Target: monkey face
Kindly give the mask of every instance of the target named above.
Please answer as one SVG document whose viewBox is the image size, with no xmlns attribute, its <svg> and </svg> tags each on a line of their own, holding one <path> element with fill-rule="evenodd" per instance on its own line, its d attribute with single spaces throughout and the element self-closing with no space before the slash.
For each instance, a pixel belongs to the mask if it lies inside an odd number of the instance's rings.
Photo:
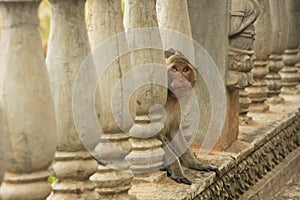
<svg viewBox="0 0 300 200">
<path fill-rule="evenodd" d="M 191 91 L 194 84 L 193 82 L 194 80 L 194 72 L 191 66 L 187 63 L 172 63 L 172 64 L 168 66 L 168 85 L 169 87 L 176 96 L 177 98 L 181 98 L 188 95 Z"/>
</svg>

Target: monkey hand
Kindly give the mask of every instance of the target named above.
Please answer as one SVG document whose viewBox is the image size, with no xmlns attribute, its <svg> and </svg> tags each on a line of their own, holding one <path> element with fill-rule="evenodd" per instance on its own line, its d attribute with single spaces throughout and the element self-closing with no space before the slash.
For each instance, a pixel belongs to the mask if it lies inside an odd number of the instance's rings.
<svg viewBox="0 0 300 200">
<path fill-rule="evenodd" d="M 219 167 L 217 167 L 213 165 L 204 165 L 199 162 L 194 163 L 197 165 L 191 165 L 190 168 L 201 171 L 209 172 L 213 172 L 211 171 L 215 172 L 217 177 L 220 177 L 220 172 L 218 168 Z"/>
<path fill-rule="evenodd" d="M 189 179 L 183 176 L 180 176 L 176 177 L 171 177 L 172 179 L 179 183 L 188 184 L 186 185 L 191 185 L 192 183 Z"/>
<path fill-rule="evenodd" d="M 214 171 L 215 172 L 217 177 L 220 177 L 220 172 L 218 168 L 219 167 L 217 167 L 213 165 L 209 165 L 207 166 L 205 171 Z"/>
<path fill-rule="evenodd" d="M 189 185 L 193 184 L 192 183 L 190 180 L 183 175 L 183 172 L 175 172 L 170 169 L 170 167 L 165 167 L 167 168 L 163 169 L 167 171 L 167 176 L 172 179 L 176 181 L 178 183 L 183 183 Z"/>
</svg>

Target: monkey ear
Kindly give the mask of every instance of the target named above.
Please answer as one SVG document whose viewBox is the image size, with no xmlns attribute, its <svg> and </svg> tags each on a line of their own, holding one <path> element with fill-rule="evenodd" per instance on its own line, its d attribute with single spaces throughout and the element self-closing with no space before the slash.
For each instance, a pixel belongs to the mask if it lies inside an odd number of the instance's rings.
<svg viewBox="0 0 300 200">
<path fill-rule="evenodd" d="M 167 60 L 170 56 L 172 56 L 173 54 L 174 56 L 176 51 L 172 48 L 170 49 L 169 49 L 165 51 L 164 52 L 164 56 Z"/>
<path fill-rule="evenodd" d="M 175 55 L 180 56 L 180 57 L 185 58 L 185 56 L 178 50 L 176 50 L 175 53 Z"/>
</svg>

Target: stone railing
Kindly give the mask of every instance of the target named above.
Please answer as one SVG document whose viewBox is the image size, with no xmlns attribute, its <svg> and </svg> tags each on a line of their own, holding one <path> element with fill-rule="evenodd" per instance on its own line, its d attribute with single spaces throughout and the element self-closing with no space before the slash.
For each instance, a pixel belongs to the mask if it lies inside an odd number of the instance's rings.
<svg viewBox="0 0 300 200">
<path fill-rule="evenodd" d="M 250 198 L 250 190 L 288 158 L 299 163 L 300 129 L 299 97 L 300 35 L 300 2 L 296 0 L 224 0 L 220 1 L 200 0 L 177 0 L 155 1 L 126 0 L 123 15 L 120 0 L 88 0 L 87 25 L 85 21 L 85 0 L 51 0 L 51 23 L 46 60 L 39 35 L 37 11 L 41 0 L 0 0 L 1 25 L 0 47 L 0 199 L 194 199 L 234 199 L 243 198 L 243 194 Z M 200 172 L 186 169 L 186 175 L 195 183 L 190 186 L 176 183 L 167 177 L 165 172 L 158 170 L 162 166 L 164 153 L 159 140 L 155 137 L 164 117 L 154 105 L 165 105 L 168 90 L 155 83 L 167 83 L 163 67 L 159 69 L 148 64 L 164 65 L 162 50 L 173 45 L 196 61 L 199 56 L 190 39 L 184 42 L 176 41 L 176 35 L 157 34 L 155 27 L 170 29 L 194 39 L 206 50 L 219 70 L 226 96 L 220 97 L 226 99 L 223 109 L 216 111 L 213 103 L 218 97 L 212 95 L 207 77 L 200 77 L 195 93 L 199 101 L 200 115 L 195 121 L 201 125 L 190 148 L 197 154 L 207 135 L 221 129 L 215 148 L 200 161 L 218 166 L 221 172 L 220 178 L 210 172 Z M 83 70 L 85 66 L 111 66 L 103 72 L 104 76 L 97 82 L 101 69 L 95 68 Z M 223 110 L 225 119 L 224 127 L 210 127 L 211 122 L 219 121 Z M 150 31 L 144 31 L 142 37 L 134 31 L 141 27 Z M 134 92 L 132 86 L 150 82 Z M 101 127 L 103 134 L 92 128 L 95 124 Z M 50 175 L 57 180 L 52 184 L 47 180 Z M 208 72 L 210 78 L 216 79 L 218 75 Z M 207 66 L 196 66 L 200 72 Z M 127 100 L 130 93 L 134 100 Z M 92 48 L 96 54 L 89 55 Z M 132 69 L 136 72 L 130 79 Z M 187 133 L 191 124 L 186 124 Z M 100 45 L 107 47 L 96 49 Z M 112 45 L 105 45 L 108 40 Z"/>
</svg>

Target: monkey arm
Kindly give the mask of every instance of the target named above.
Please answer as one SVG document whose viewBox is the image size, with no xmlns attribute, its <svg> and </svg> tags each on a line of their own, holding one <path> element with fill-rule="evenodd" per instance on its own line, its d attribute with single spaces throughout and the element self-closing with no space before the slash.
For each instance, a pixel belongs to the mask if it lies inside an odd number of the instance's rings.
<svg viewBox="0 0 300 200">
<path fill-rule="evenodd" d="M 158 139 L 162 142 L 164 151 L 165 151 L 164 162 L 164 163 L 168 165 L 164 168 L 167 172 L 168 177 L 169 177 L 179 183 L 182 183 L 190 185 L 192 184 L 192 182 L 184 176 L 184 173 L 180 163 L 180 161 L 176 155 L 167 143 L 167 138 L 162 136 L 164 135 L 163 134 L 159 134 Z"/>
<path fill-rule="evenodd" d="M 189 179 L 184 176 L 184 173 L 180 163 L 180 161 L 172 150 L 168 145 L 166 145 L 164 146 L 165 154 L 164 161 L 167 163 L 169 163 L 171 158 L 172 159 L 174 160 L 170 165 L 166 166 L 167 176 L 179 183 L 183 183 L 186 184 L 191 185 L 192 183 Z"/>
<path fill-rule="evenodd" d="M 201 171 L 214 171 L 217 175 L 218 177 L 220 174 L 219 170 L 216 166 L 210 165 L 206 165 L 200 162 L 194 155 L 188 147 L 188 145 L 184 137 L 181 133 L 180 131 L 176 132 L 175 131 L 171 131 L 167 136 L 171 137 L 167 139 L 172 140 L 170 141 L 168 147 L 175 155 L 173 156 L 177 156 L 184 165 L 189 168 Z"/>
</svg>

